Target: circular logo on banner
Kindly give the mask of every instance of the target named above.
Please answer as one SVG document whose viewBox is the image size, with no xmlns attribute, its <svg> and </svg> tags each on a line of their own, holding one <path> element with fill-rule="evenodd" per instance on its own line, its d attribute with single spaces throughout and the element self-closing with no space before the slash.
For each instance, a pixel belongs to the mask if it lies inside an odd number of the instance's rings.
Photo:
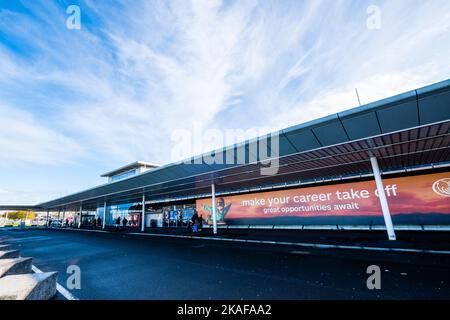
<svg viewBox="0 0 450 320">
<path fill-rule="evenodd" d="M 435 193 L 441 196 L 448 197 L 450 197 L 450 178 L 445 178 L 443 179 L 438 180 L 433 184 L 432 188 Z"/>
</svg>

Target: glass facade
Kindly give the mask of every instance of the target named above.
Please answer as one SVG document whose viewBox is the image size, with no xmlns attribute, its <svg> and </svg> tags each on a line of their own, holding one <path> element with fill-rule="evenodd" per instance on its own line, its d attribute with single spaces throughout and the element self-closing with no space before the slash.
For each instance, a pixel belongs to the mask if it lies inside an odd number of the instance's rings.
<svg viewBox="0 0 450 320">
<path fill-rule="evenodd" d="M 85 227 L 88 226 L 92 226 L 96 225 L 96 211 L 84 211 L 83 209 L 81 220 L 81 225 Z M 94 221 L 95 219 L 95 223 Z"/>
<path fill-rule="evenodd" d="M 105 226 L 113 227 L 122 226 L 139 229 L 141 225 L 142 206 L 141 202 L 128 202 L 130 203 L 112 204 L 106 206 L 106 213 L 104 216 L 104 206 L 100 205 L 94 210 L 90 211 L 84 209 L 81 222 L 81 226 L 86 227 L 94 227 L 101 228 L 103 223 L 103 218 L 105 215 Z M 195 203 L 161 206 L 147 204 L 145 212 L 146 220 L 146 227 L 186 227 L 191 219 L 195 209 Z M 72 222 L 73 226 L 77 226 L 79 219 L 79 212 L 75 212 Z"/>
<path fill-rule="evenodd" d="M 141 210 L 141 203 L 126 203 L 124 204 L 116 204 L 107 206 L 106 215 L 106 226 L 115 226 L 119 224 L 122 226 L 130 227 L 139 228 L 140 224 Z M 96 210 L 103 215 L 103 207 Z"/>
<path fill-rule="evenodd" d="M 191 218 L 194 213 L 195 204 L 180 204 L 182 205 L 177 205 L 165 206 L 162 208 L 164 220 L 163 221 L 165 227 L 178 227 L 187 226 L 187 225 Z"/>
<path fill-rule="evenodd" d="M 111 176 L 110 181 L 112 182 L 116 181 L 132 176 L 136 175 L 137 171 L 136 169 L 132 169 L 132 170 L 127 171 L 117 175 L 113 176 Z"/>
</svg>

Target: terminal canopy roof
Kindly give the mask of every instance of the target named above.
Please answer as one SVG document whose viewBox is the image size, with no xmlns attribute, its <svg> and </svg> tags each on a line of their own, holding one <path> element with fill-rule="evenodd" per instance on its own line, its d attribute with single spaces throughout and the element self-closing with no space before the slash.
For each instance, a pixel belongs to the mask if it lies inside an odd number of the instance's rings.
<svg viewBox="0 0 450 320">
<path fill-rule="evenodd" d="M 450 164 L 450 79 L 432 85 L 282 130 L 271 135 L 260 137 L 194 157 L 182 162 L 169 164 L 133 177 L 103 185 L 37 205 L 42 208 L 51 210 L 83 208 L 102 206 L 105 200 L 109 203 L 140 202 L 144 193 L 147 201 L 157 202 L 210 196 L 212 183 L 216 183 L 216 192 L 223 194 L 238 192 L 244 192 L 295 184 L 322 182 L 329 179 L 339 179 L 371 174 L 370 153 L 378 158 L 380 168 L 383 173 L 425 167 L 442 167 Z M 269 167 L 267 163 L 262 163 L 257 151 L 268 146 L 270 151 L 269 155 L 273 165 L 278 162 L 278 169 L 275 174 L 263 175 L 261 169 Z M 278 137 L 279 148 L 270 149 L 274 135 Z M 222 160 L 211 164 L 211 155 Z M 233 163 L 227 161 L 227 154 L 232 155 Z M 245 161 L 237 157 L 245 154 Z"/>
</svg>

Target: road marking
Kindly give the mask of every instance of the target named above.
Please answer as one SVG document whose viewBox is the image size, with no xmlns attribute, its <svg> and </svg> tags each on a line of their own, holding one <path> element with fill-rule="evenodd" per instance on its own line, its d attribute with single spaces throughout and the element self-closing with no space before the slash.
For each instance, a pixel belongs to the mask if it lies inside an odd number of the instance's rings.
<svg viewBox="0 0 450 320">
<path fill-rule="evenodd" d="M 303 251 L 295 250 L 290 252 L 292 254 L 306 255 L 308 255 L 311 253 L 307 251 Z"/>
<path fill-rule="evenodd" d="M 305 247 L 309 248 L 330 249 L 337 249 L 360 250 L 369 251 L 392 252 L 417 253 L 439 254 L 446 255 L 450 255 L 450 251 L 441 250 L 419 249 L 397 248 L 376 247 L 360 246 L 339 245 L 310 243 L 291 242 L 247 239 L 239 239 L 215 237 L 206 236 L 206 237 L 182 235 L 161 234 L 153 233 L 126 233 L 132 235 L 161 237 L 176 238 L 199 239 L 204 240 L 225 241 L 240 242 L 251 243 L 268 244 L 283 245 Z M 112 233 L 108 231 L 90 230 L 76 229 L 70 229 L 74 231 L 97 232 Z"/>
<path fill-rule="evenodd" d="M 46 236 L 29 236 L 31 237 L 14 238 L 8 239 L 8 241 L 15 242 L 20 242 L 35 241 L 48 240 L 52 239 L 52 237 Z"/>
<path fill-rule="evenodd" d="M 214 237 L 202 237 L 196 236 L 176 235 L 160 234 L 140 233 L 129 233 L 129 234 L 145 236 L 167 237 L 176 238 L 185 238 L 196 239 L 209 240 L 224 241 L 241 242 L 254 243 L 269 244 L 284 245 L 306 247 L 310 248 L 331 249 L 341 249 L 358 250 L 373 251 L 390 252 L 421 253 L 442 254 L 446 255 L 450 255 L 450 251 L 438 250 L 418 249 L 396 248 L 373 247 L 361 246 L 336 245 L 326 244 L 305 243 L 291 242 L 286 242 L 272 241 L 262 240 L 222 238 Z"/>
<path fill-rule="evenodd" d="M 56 285 L 56 290 L 68 300 L 80 300 L 77 298 L 66 289 L 57 282 Z M 44 273 L 40 269 L 33 265 L 32 266 L 32 271 L 36 273 Z"/>
<path fill-rule="evenodd" d="M 97 232 L 102 233 L 106 233 L 109 231 L 101 230 L 94 230 L 78 229 L 71 229 L 74 230 L 78 231 L 91 232 Z"/>
</svg>

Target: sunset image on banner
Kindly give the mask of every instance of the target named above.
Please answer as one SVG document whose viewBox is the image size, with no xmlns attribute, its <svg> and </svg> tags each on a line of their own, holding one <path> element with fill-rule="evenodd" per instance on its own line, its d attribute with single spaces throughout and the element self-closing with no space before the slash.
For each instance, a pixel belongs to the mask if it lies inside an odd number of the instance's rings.
<svg viewBox="0 0 450 320">
<path fill-rule="evenodd" d="M 347 221 L 349 217 L 353 217 L 352 223 L 382 223 L 383 217 L 374 180 L 352 183 L 348 183 L 315 187 L 307 187 L 276 191 L 221 197 L 216 197 L 216 217 L 219 222 L 233 224 L 238 223 L 265 224 L 326 223 L 335 224 Z M 450 190 L 449 186 L 450 174 L 448 172 L 434 174 L 384 179 L 384 187 L 390 210 L 394 220 L 405 220 L 409 223 L 434 223 L 438 220 L 448 220 L 450 213 Z M 211 198 L 197 200 L 198 211 L 211 223 Z"/>
</svg>

